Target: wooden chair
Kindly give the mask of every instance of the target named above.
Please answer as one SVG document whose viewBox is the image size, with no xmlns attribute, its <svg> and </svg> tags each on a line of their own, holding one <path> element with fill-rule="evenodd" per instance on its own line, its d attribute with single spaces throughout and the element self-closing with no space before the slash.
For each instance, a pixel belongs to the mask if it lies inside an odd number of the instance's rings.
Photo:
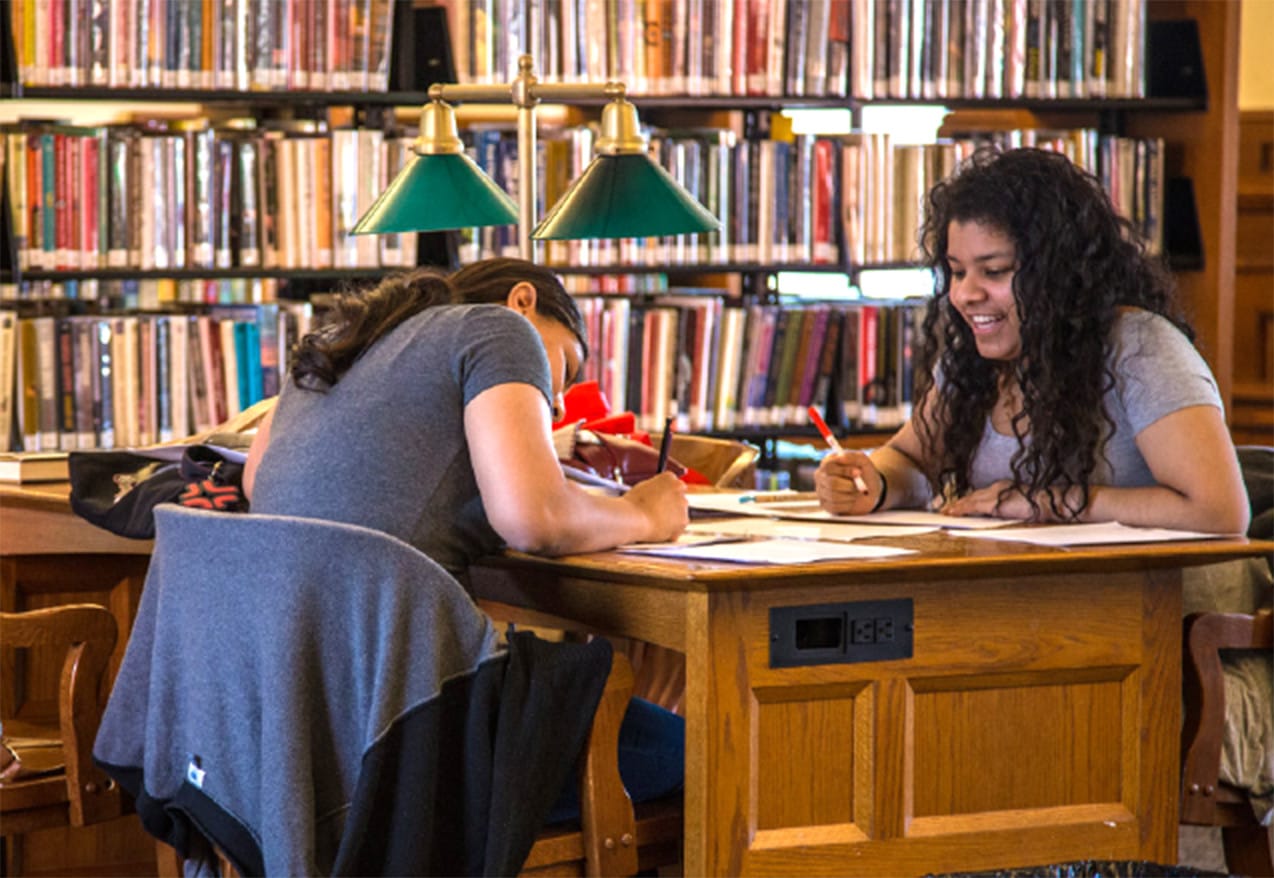
<svg viewBox="0 0 1274 878">
<path fill-rule="evenodd" d="M 1183 660 L 1185 708 L 1182 742 L 1183 762 L 1181 797 L 1181 821 L 1187 824 L 1221 827 L 1227 868 L 1234 874 L 1274 877 L 1274 860 L 1271 849 L 1271 829 L 1258 824 L 1245 792 L 1218 780 L 1225 718 L 1225 696 L 1220 649 L 1274 649 L 1274 616 L 1269 609 L 1252 614 L 1216 613 L 1191 613 L 1185 620 Z"/>
<path fill-rule="evenodd" d="M 621 654 L 616 653 L 592 726 L 585 753 L 581 757 L 580 787 L 581 823 L 549 826 L 541 832 L 524 863 L 522 874 L 541 876 L 621 876 L 680 863 L 682 840 L 682 803 L 679 795 L 634 808 L 621 782 L 617 759 L 619 728 L 634 687 L 631 666 Z M 173 847 L 157 841 L 158 875 L 170 878 L 182 875 L 182 864 Z M 220 858 L 220 874 L 229 878 L 237 873 L 225 858 Z"/>
<path fill-rule="evenodd" d="M 683 815 L 680 795 L 633 808 L 619 774 L 617 756 L 620 725 L 633 691 L 633 671 L 624 655 L 615 653 L 611 670 L 594 718 L 585 753 L 581 757 L 580 785 L 581 825 L 550 826 L 541 832 L 523 866 L 523 875 L 559 875 L 626 876 L 658 867 L 677 865 L 681 858 Z"/>
<path fill-rule="evenodd" d="M 60 826 L 81 827 L 121 816 L 126 811 L 117 785 L 93 764 L 91 752 L 104 707 L 101 680 L 117 638 L 117 624 L 109 611 L 98 605 L 78 604 L 18 613 L 0 613 L 0 643 L 4 647 L 6 675 L 13 679 L 15 649 L 64 649 L 59 689 L 57 720 L 48 724 L 9 718 L 4 719 L 4 741 L 24 768 L 11 781 L 0 781 L 0 831 L 6 844 L 5 874 L 21 874 L 22 836 L 37 829 Z"/>
<path fill-rule="evenodd" d="M 1181 822 L 1188 824 L 1220 827 L 1227 865 L 1231 872 L 1248 875 L 1274 876 L 1274 860 L 1271 849 L 1271 829 L 1258 824 L 1245 791 L 1219 781 L 1221 753 L 1226 720 L 1225 692 L 1220 650 L 1247 649 L 1272 650 L 1272 618 L 1270 609 L 1249 610 L 1241 612 L 1204 611 L 1187 614 L 1184 624 L 1183 649 L 1184 720 L 1182 734 Z M 1274 447 L 1241 445 L 1236 448 L 1253 517 L 1247 535 L 1257 539 L 1274 540 Z"/>
</svg>

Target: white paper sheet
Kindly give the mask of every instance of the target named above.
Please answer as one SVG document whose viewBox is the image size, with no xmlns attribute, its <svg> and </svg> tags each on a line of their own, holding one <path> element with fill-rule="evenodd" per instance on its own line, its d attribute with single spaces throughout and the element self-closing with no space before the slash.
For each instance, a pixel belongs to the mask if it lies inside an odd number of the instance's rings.
<svg viewBox="0 0 1274 878">
<path fill-rule="evenodd" d="M 797 502 L 801 504 L 818 503 L 812 495 L 805 495 L 794 492 L 783 492 L 761 495 L 749 492 L 709 492 L 691 491 L 686 495 L 691 509 L 753 515 L 774 515 L 767 509 L 780 508 L 788 503 Z M 754 502 L 757 497 L 774 498 L 783 497 L 790 493 L 792 499 L 786 502 L 778 499 L 767 499 L 762 502 Z"/>
<path fill-rule="evenodd" d="M 642 542 L 626 544 L 616 548 L 620 551 L 649 552 L 656 552 L 668 549 L 722 543 L 738 542 L 747 538 L 746 534 L 711 533 L 697 532 L 688 529 L 673 541 Z"/>
<path fill-rule="evenodd" d="M 887 510 L 870 514 L 846 516 L 834 515 L 825 511 L 807 494 L 792 493 L 793 499 L 787 500 L 780 494 L 770 494 L 763 500 L 755 500 L 756 495 L 746 493 L 692 492 L 687 495 L 691 510 L 726 512 L 736 515 L 830 522 L 925 527 L 931 529 L 961 530 L 966 529 L 999 529 L 1019 522 L 1015 520 L 976 516 L 958 517 L 922 510 Z"/>
<path fill-rule="evenodd" d="M 761 539 L 757 540 L 688 546 L 651 547 L 641 546 L 622 547 L 619 551 L 675 558 L 751 564 L 794 564 L 833 560 L 868 560 L 913 554 L 911 550 L 854 543 L 783 539 Z"/>
<path fill-rule="evenodd" d="M 936 527 L 883 525 L 875 524 L 843 523 L 839 521 L 814 522 L 751 516 L 690 522 L 686 533 L 698 534 L 822 540 L 846 542 L 861 539 L 883 537 L 904 537 L 933 532 Z"/>
<path fill-rule="evenodd" d="M 1044 546 L 1060 547 L 1086 545 L 1105 545 L 1223 538 L 1216 534 L 1158 528 L 1131 527 L 1115 522 L 1049 525 L 1014 528 L 1004 528 L 990 532 L 978 531 L 958 532 L 959 536 L 1024 542 Z"/>
</svg>

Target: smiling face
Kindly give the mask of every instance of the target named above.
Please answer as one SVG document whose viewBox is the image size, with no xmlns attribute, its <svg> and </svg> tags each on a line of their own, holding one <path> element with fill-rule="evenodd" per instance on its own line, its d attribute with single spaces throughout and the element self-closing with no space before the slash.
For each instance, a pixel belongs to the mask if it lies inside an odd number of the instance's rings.
<svg viewBox="0 0 1274 878">
<path fill-rule="evenodd" d="M 986 359 L 1005 361 L 1016 359 L 1021 353 L 1021 325 L 1012 288 L 1012 281 L 1017 263 L 1016 247 L 1012 239 L 997 229 L 974 221 L 953 221 L 948 226 L 947 262 L 951 273 L 950 298 L 951 304 L 971 329 L 979 354 Z"/>
</svg>

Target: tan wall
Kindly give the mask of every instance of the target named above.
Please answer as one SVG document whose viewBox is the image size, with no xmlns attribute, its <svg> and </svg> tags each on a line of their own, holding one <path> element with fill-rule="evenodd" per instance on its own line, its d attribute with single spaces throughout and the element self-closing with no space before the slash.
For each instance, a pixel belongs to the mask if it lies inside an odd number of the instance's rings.
<svg viewBox="0 0 1274 878">
<path fill-rule="evenodd" d="M 1274 109 L 1274 65 L 1270 65 L 1268 52 L 1270 39 L 1274 34 L 1274 0 L 1243 0 L 1240 23 L 1239 110 Z"/>
</svg>

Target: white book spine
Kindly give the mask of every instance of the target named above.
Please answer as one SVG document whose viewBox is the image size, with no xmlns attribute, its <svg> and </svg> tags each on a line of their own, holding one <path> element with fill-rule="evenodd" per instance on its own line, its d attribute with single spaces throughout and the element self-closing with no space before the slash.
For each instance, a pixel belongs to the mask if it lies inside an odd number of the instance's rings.
<svg viewBox="0 0 1274 878">
<path fill-rule="evenodd" d="M 239 392 L 239 368 L 247 366 L 238 362 L 233 319 L 221 319 L 215 323 L 214 330 L 220 334 L 222 376 L 224 384 L 224 398 L 227 419 L 241 413 L 242 408 Z"/>
<path fill-rule="evenodd" d="M 173 436 L 179 438 L 191 435 L 189 376 L 189 323 L 185 315 L 176 315 L 169 323 L 169 384 L 172 430 Z"/>
<path fill-rule="evenodd" d="M 14 451 L 12 439 L 15 421 L 17 361 L 18 317 L 16 311 L 0 311 L 0 451 Z"/>
</svg>

